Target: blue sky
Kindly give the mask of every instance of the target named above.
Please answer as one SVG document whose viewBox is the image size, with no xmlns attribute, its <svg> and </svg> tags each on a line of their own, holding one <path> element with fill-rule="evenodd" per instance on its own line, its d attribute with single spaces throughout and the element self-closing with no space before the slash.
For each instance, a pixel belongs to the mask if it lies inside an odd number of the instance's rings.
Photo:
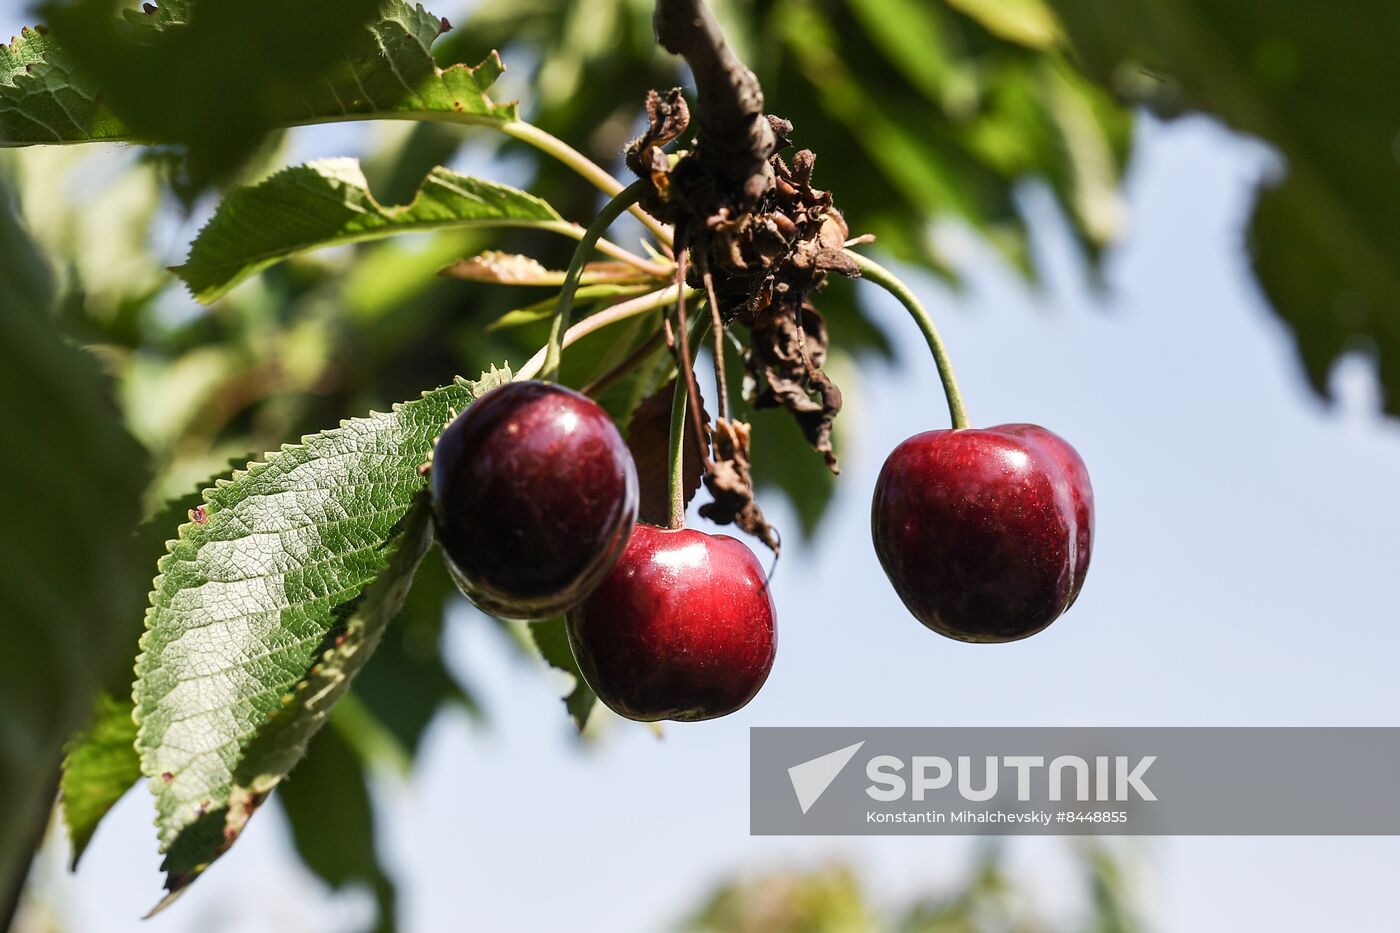
<svg viewBox="0 0 1400 933">
<path fill-rule="evenodd" d="M 1396 725 L 1396 521 L 1400 516 L 1400 430 L 1379 418 L 1369 366 L 1350 360 L 1334 376 L 1341 402 L 1328 410 L 1306 390 L 1288 340 L 1250 278 L 1242 237 L 1255 186 L 1279 165 L 1265 149 L 1198 118 L 1165 125 L 1145 119 L 1128 181 L 1129 231 L 1107 261 L 1105 289 L 1097 291 L 1082 278 L 1062 223 L 1039 192 L 1026 192 L 1046 282 L 1032 290 L 968 237 L 952 236 L 968 278 L 961 293 L 912 274 L 948 341 L 974 422 L 1037 421 L 1071 440 L 1089 466 L 1099 515 L 1093 561 L 1083 593 L 1071 612 L 1040 636 L 1007 646 L 965 646 L 933 635 L 908 616 L 883 577 L 868 539 L 869 496 L 883 456 L 908 434 L 947 424 L 940 388 L 917 331 L 893 302 L 876 298 L 877 317 L 901 349 L 899 366 L 865 365 L 855 385 L 839 496 L 814 549 L 792 548 L 775 578 L 780 631 L 778 664 L 762 694 L 741 713 L 712 723 L 670 726 L 661 742 L 639 727 L 619 725 L 592 750 L 573 742 L 549 680 L 516 658 L 487 623 L 464 610 L 450 629 L 450 660 L 481 693 L 491 725 L 440 717 L 413 779 L 380 781 L 386 859 L 398 875 L 407 930 L 652 930 L 681 913 L 711 884 L 736 873 L 852 861 L 879 898 L 892 900 L 954 882 L 966 867 L 971 841 L 953 838 L 752 838 L 748 836 L 747 727 L 766 725 Z M 1154 928 L 1173 931 L 1381 929 L 1400 862 L 1400 838 L 1180 838 L 1134 840 L 1124 846 Z M 364 912 L 364 897 L 331 897 L 289 857 L 280 814 L 262 814 L 235 848 L 166 915 L 138 924 L 160 889 L 148 796 L 131 793 L 101 828 L 77 877 L 64 877 L 56 850 L 40 869 L 40 888 L 74 930 L 337 930 Z M 1017 875 L 1050 909 L 1067 912 L 1065 842 L 1013 839 L 1009 847 Z M 358 145 L 372 127 L 297 132 L 298 153 L 327 156 Z M 23 23 L 17 4 L 0 2 L 0 33 Z M 772 517 L 789 529 L 797 522 L 777 505 Z"/>
</svg>

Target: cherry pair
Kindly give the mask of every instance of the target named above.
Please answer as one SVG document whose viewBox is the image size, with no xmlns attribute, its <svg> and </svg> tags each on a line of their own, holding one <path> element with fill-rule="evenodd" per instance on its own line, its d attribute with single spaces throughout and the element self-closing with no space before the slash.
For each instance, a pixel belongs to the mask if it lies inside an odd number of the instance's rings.
<svg viewBox="0 0 1400 933">
<path fill-rule="evenodd" d="M 446 428 L 434 451 L 431 485 L 438 538 L 458 586 L 482 609 L 504 617 L 539 620 L 566 613 L 568 637 L 581 671 L 600 699 L 621 715 L 638 720 L 702 720 L 724 715 L 744 706 L 766 681 L 775 649 L 774 608 L 760 564 L 746 546 L 731 537 L 637 523 L 638 485 L 633 457 L 609 416 L 589 398 L 554 384 L 530 381 L 507 384 L 484 395 Z"/>
</svg>

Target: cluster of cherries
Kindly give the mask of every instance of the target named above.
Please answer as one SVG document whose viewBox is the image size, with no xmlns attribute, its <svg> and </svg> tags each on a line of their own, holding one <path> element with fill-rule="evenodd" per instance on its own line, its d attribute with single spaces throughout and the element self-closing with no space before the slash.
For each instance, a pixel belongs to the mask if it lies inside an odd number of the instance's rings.
<svg viewBox="0 0 1400 933">
<path fill-rule="evenodd" d="M 775 610 L 763 569 L 749 548 L 733 537 L 637 523 L 638 481 L 631 454 L 610 417 L 588 397 L 554 384 L 524 380 L 496 388 L 479 399 L 445 429 L 434 452 L 431 485 L 438 538 L 457 584 L 481 609 L 508 618 L 539 620 L 565 613 L 571 649 L 589 686 L 613 711 L 633 720 L 704 720 L 732 713 L 757 695 L 776 656 Z M 876 486 L 872 521 L 875 546 L 882 565 L 907 608 L 930 629 L 965 642 L 1006 642 L 1041 631 L 1070 606 L 1082 586 L 1089 559 L 1093 519 L 1092 495 L 1085 466 L 1067 442 L 1041 427 L 1016 423 L 987 429 L 935 430 L 906 439 L 887 459 Z"/>
</svg>

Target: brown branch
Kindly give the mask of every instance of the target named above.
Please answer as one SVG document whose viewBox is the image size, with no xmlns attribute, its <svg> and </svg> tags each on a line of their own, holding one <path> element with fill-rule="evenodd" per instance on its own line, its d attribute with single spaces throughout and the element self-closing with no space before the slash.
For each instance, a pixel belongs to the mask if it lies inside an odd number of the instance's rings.
<svg viewBox="0 0 1400 933">
<path fill-rule="evenodd" d="M 699 130 L 699 158 L 737 187 L 751 206 L 773 186 L 774 176 L 768 160 L 777 149 L 777 138 L 764 112 L 764 96 L 757 78 L 734 54 L 726 42 L 718 22 L 702 0 L 657 0 L 654 24 L 657 40 L 666 50 L 684 57 L 694 76 L 697 96 L 695 114 Z"/>
</svg>

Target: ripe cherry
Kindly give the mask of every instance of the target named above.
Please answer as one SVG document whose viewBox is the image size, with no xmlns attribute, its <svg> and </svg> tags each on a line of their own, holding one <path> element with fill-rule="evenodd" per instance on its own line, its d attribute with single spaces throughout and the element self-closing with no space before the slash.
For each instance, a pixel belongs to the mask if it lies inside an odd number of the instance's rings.
<svg viewBox="0 0 1400 933">
<path fill-rule="evenodd" d="M 762 567 L 749 549 L 735 538 L 685 529 L 670 530 L 639 523 L 620 559 L 592 594 L 566 617 L 571 647 L 586 680 L 604 703 L 625 718 L 642 721 L 670 720 L 695 721 L 720 717 L 740 709 L 756 695 L 770 673 L 775 653 L 775 611 Z"/>
<path fill-rule="evenodd" d="M 554 616 L 585 598 L 622 552 L 635 522 L 638 505 L 638 483 L 632 457 L 610 417 L 588 397 L 558 385 L 527 381 L 506 384 L 483 395 L 445 429 L 432 456 L 431 487 L 438 538 L 457 584 L 483 610 L 510 618 L 539 619 Z"/>
<path fill-rule="evenodd" d="M 877 481 L 872 510 L 872 531 L 877 554 L 893 586 L 911 613 L 935 632 L 968 642 L 1005 642 L 1027 637 L 1045 628 L 1074 603 L 1085 578 L 1092 544 L 1093 497 L 1087 470 L 1073 447 L 1052 432 L 1030 424 L 1009 424 L 986 429 L 936 430 L 909 437 L 890 454 Z"/>
</svg>

